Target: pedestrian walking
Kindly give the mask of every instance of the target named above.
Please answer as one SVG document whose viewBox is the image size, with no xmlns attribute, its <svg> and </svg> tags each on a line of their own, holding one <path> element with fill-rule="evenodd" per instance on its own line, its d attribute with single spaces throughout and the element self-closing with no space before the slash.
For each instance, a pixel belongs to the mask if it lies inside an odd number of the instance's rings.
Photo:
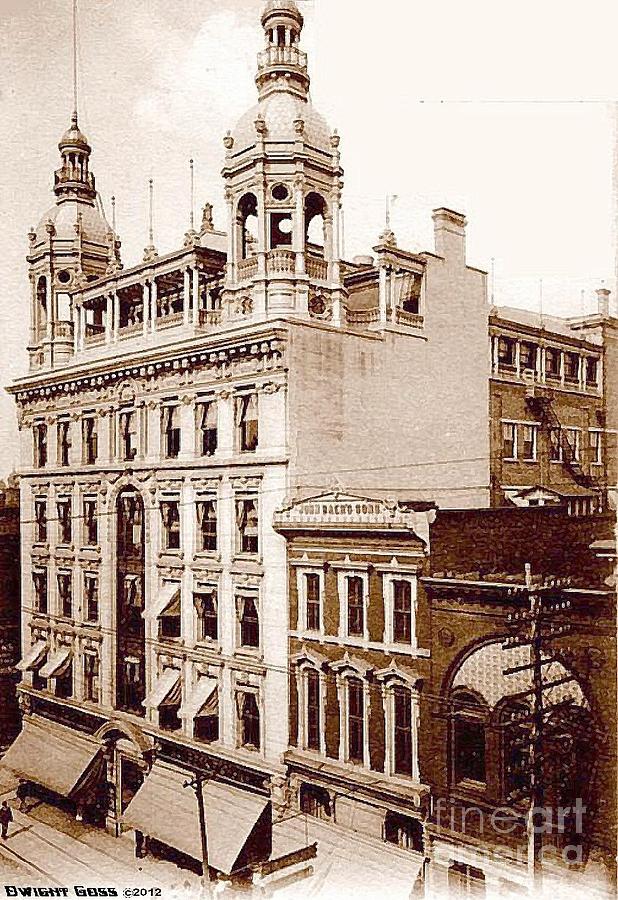
<svg viewBox="0 0 618 900">
<path fill-rule="evenodd" d="M 6 839 L 8 835 L 8 830 L 9 824 L 13 819 L 12 811 L 5 799 L 0 808 L 0 821 L 1 835 L 2 839 Z"/>
<path fill-rule="evenodd" d="M 25 811 L 26 803 L 28 792 L 28 787 L 26 782 L 23 781 L 18 784 L 16 791 L 16 796 L 19 803 L 19 811 Z"/>
</svg>

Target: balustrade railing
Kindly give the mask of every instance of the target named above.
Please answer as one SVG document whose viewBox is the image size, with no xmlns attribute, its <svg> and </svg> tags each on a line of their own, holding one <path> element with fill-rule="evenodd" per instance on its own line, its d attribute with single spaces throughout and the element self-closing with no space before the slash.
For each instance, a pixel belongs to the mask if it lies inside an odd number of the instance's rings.
<svg viewBox="0 0 618 900">
<path fill-rule="evenodd" d="M 348 309 L 346 317 L 348 325 L 367 325 L 379 321 L 379 310 L 376 306 L 376 308 L 357 310 Z"/>
<path fill-rule="evenodd" d="M 318 280 L 326 281 L 328 277 L 328 262 L 321 258 L 312 257 L 308 255 L 306 258 L 306 272 L 309 277 Z"/>
<path fill-rule="evenodd" d="M 296 47 L 291 46 L 289 47 L 269 47 L 258 54 L 258 70 L 274 65 L 292 65 L 304 68 L 307 66 L 307 53 Z"/>
<path fill-rule="evenodd" d="M 269 273 L 277 273 L 292 274 L 295 270 L 295 254 L 293 251 L 284 249 L 276 249 L 269 252 L 267 258 L 267 268 Z"/>
<path fill-rule="evenodd" d="M 237 267 L 239 280 L 243 280 L 251 278 L 257 274 L 258 268 L 258 262 L 256 257 L 251 257 L 239 261 Z"/>
<path fill-rule="evenodd" d="M 156 322 L 156 327 L 158 330 L 176 326 L 183 323 L 184 317 L 184 313 L 181 311 L 157 317 Z"/>
<path fill-rule="evenodd" d="M 417 313 L 409 312 L 401 308 L 396 308 L 396 322 L 408 327 L 419 328 L 423 326 L 423 316 Z"/>
<path fill-rule="evenodd" d="M 212 310 L 204 310 L 202 309 L 198 311 L 198 326 L 202 328 L 211 328 L 220 325 L 222 321 L 222 312 L 220 309 Z"/>
</svg>

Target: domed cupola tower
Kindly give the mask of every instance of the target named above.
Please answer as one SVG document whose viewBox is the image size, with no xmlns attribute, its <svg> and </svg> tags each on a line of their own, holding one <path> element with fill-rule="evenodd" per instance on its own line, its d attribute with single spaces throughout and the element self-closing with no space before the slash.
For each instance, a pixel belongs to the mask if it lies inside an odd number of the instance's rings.
<svg viewBox="0 0 618 900">
<path fill-rule="evenodd" d="M 258 56 L 257 86 L 258 101 L 225 137 L 226 159 L 223 171 L 228 209 L 228 262 L 223 304 L 230 318 L 250 316 L 261 318 L 284 314 L 308 317 L 339 324 L 344 293 L 340 271 L 341 210 L 342 170 L 340 164 L 339 137 L 310 103 L 307 55 L 299 46 L 304 18 L 293 0 L 270 0 L 262 15 L 266 47 Z"/>
<path fill-rule="evenodd" d="M 77 113 L 73 112 L 70 126 L 58 145 L 61 156 L 61 165 L 54 175 L 55 205 L 44 214 L 36 228 L 30 231 L 28 261 L 31 286 L 31 322 L 29 348 L 31 369 L 64 362 L 72 355 L 74 348 L 72 294 L 86 283 L 104 275 L 111 265 L 119 265 L 119 243 L 105 217 L 96 192 L 94 177 L 90 170 L 91 147 L 78 125 Z"/>
</svg>

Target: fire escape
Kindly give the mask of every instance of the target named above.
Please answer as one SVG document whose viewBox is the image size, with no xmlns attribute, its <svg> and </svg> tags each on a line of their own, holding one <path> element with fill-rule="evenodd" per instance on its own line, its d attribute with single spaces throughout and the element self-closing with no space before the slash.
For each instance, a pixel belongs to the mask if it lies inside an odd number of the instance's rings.
<svg viewBox="0 0 618 900">
<path fill-rule="evenodd" d="M 577 455 L 576 451 L 560 421 L 553 406 L 553 396 L 535 393 L 535 389 L 532 385 L 526 392 L 526 402 L 527 406 L 548 432 L 550 436 L 555 435 L 555 439 L 559 445 L 561 453 L 560 459 L 563 465 L 568 471 L 576 484 L 586 488 L 599 490 L 600 486 L 597 479 L 584 472 Z"/>
</svg>

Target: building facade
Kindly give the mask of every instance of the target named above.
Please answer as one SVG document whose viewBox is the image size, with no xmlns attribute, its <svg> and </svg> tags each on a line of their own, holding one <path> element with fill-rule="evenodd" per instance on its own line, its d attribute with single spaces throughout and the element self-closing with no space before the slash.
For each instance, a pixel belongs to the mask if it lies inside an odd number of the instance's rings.
<svg viewBox="0 0 618 900">
<path fill-rule="evenodd" d="M 20 725 L 20 718 L 17 700 L 17 685 L 18 677 L 15 668 L 20 658 L 20 609 L 21 605 L 20 584 L 20 553 L 19 548 L 20 536 L 19 489 L 10 477 L 5 485 L 0 486 L 0 563 L 1 569 L 0 586 L 0 748 L 6 748 L 17 735 Z"/>
</svg>

